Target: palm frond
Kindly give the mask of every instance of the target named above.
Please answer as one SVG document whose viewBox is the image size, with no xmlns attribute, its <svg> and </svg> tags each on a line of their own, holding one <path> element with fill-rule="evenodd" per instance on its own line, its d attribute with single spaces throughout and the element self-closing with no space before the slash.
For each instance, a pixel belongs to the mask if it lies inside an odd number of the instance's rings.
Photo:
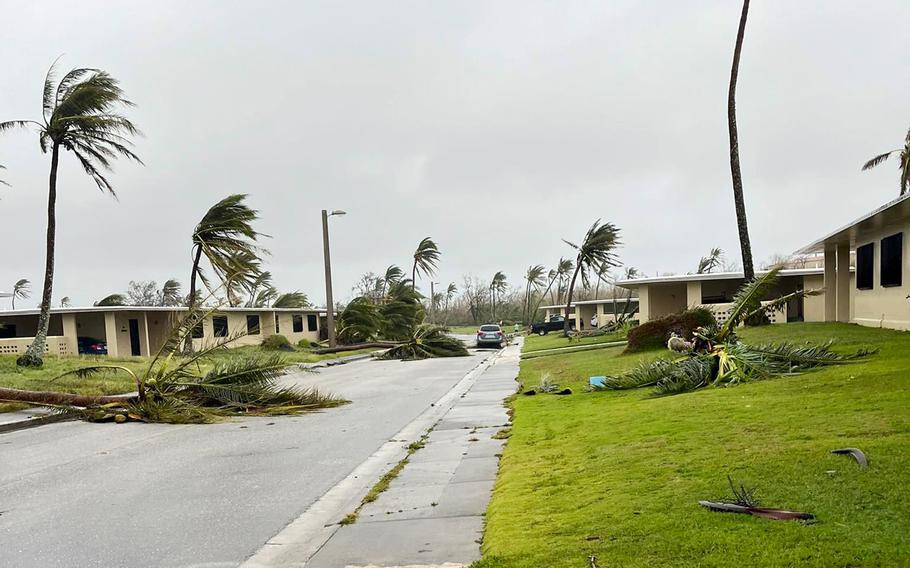
<svg viewBox="0 0 910 568">
<path fill-rule="evenodd" d="M 763 275 L 744 285 L 734 296 L 727 320 L 720 329 L 717 337 L 718 341 L 724 341 L 731 331 L 745 320 L 746 315 L 754 311 L 756 307 L 761 305 L 761 299 L 777 284 L 780 267 L 775 267 Z"/>
<path fill-rule="evenodd" d="M 298 291 L 281 294 L 274 300 L 272 307 L 277 308 L 305 308 L 310 306 L 310 303 L 305 293 Z"/>
<path fill-rule="evenodd" d="M 862 172 L 873 168 L 879 165 L 885 161 L 894 153 L 899 150 L 893 150 L 876 156 L 865 163 L 862 168 Z"/>
<path fill-rule="evenodd" d="M 464 344 L 459 340 L 446 334 L 446 328 L 439 326 L 425 324 L 417 327 L 411 336 L 402 344 L 388 350 L 379 357 L 383 359 L 416 360 L 430 358 L 467 356 L 469 354 Z"/>
</svg>

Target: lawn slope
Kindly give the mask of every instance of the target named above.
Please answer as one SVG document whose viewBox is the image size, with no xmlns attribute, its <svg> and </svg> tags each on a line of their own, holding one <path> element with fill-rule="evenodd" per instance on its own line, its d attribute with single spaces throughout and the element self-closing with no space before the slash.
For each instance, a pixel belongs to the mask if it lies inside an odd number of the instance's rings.
<svg viewBox="0 0 910 568">
<path fill-rule="evenodd" d="M 583 391 L 589 375 L 619 372 L 646 358 L 666 356 L 664 351 L 624 356 L 619 347 L 522 361 L 520 377 L 526 387 L 535 386 L 543 375 L 576 391 L 573 396 L 516 397 L 514 424 L 488 512 L 481 567 L 591 567 L 589 556 L 595 556 L 597 566 L 890 566 L 908 563 L 910 517 L 910 334 L 835 324 L 789 324 L 742 331 L 744 341 L 821 341 L 834 336 L 839 347 L 876 346 L 881 352 L 866 362 L 830 368 L 801 375 L 662 398 L 651 398 L 646 390 L 588 393 Z M 819 519 L 815 524 L 763 520 L 742 515 L 711 513 L 697 506 L 697 500 L 725 497 L 729 492 L 726 475 L 756 488 L 764 505 L 813 512 Z M 857 445 L 867 453 L 872 467 L 863 472 L 847 457 L 830 455 L 831 448 Z"/>
</svg>

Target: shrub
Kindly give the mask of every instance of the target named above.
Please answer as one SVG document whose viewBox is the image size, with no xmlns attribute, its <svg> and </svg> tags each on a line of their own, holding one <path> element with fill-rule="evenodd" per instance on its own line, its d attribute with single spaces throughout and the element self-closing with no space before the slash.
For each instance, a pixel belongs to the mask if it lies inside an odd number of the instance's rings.
<svg viewBox="0 0 910 568">
<path fill-rule="evenodd" d="M 284 335 L 276 334 L 264 338 L 261 343 L 261 349 L 266 350 L 275 351 L 279 350 L 286 351 L 293 350 L 288 339 Z"/>
<path fill-rule="evenodd" d="M 305 349 L 311 349 L 323 347 L 317 342 L 306 339 L 302 339 L 297 344 L 298 348 Z"/>
<path fill-rule="evenodd" d="M 683 338 L 690 339 L 694 330 L 699 327 L 709 327 L 717 324 L 712 312 L 705 308 L 695 308 L 643 323 L 628 331 L 628 342 L 625 352 L 631 352 L 665 346 L 672 332 Z"/>
</svg>

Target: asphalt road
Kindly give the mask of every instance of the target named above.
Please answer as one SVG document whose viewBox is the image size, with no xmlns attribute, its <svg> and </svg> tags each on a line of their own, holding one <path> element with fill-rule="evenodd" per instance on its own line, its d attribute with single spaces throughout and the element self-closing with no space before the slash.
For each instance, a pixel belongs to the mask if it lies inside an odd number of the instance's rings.
<svg viewBox="0 0 910 568">
<path fill-rule="evenodd" d="M 485 352 L 470 357 L 407 362 L 361 361 L 293 377 L 302 384 L 315 385 L 353 401 L 351 405 L 296 417 L 253 418 L 212 425 L 91 424 L 80 422 L 61 423 L 0 435 L 0 566 L 20 567 L 37 566 L 234 566 L 243 561 L 440 397 L 491 353 Z"/>
</svg>

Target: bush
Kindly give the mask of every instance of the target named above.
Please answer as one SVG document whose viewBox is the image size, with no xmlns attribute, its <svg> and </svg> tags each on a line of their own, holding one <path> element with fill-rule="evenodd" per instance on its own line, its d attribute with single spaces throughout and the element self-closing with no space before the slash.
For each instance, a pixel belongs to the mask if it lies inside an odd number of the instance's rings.
<svg viewBox="0 0 910 568">
<path fill-rule="evenodd" d="M 293 350 L 288 339 L 284 335 L 276 334 L 264 338 L 261 343 L 261 347 L 263 350 L 276 351 L 278 350 L 285 351 Z"/>
<path fill-rule="evenodd" d="M 690 339 L 694 330 L 699 327 L 709 327 L 717 324 L 712 312 L 705 308 L 695 308 L 644 323 L 628 331 L 628 342 L 625 352 L 632 352 L 651 348 L 664 347 L 671 334 L 674 333 L 686 339 Z"/>
<path fill-rule="evenodd" d="M 323 347 L 317 342 L 308 340 L 309 339 L 302 339 L 297 344 L 298 348 L 305 349 L 310 349 Z"/>
</svg>

